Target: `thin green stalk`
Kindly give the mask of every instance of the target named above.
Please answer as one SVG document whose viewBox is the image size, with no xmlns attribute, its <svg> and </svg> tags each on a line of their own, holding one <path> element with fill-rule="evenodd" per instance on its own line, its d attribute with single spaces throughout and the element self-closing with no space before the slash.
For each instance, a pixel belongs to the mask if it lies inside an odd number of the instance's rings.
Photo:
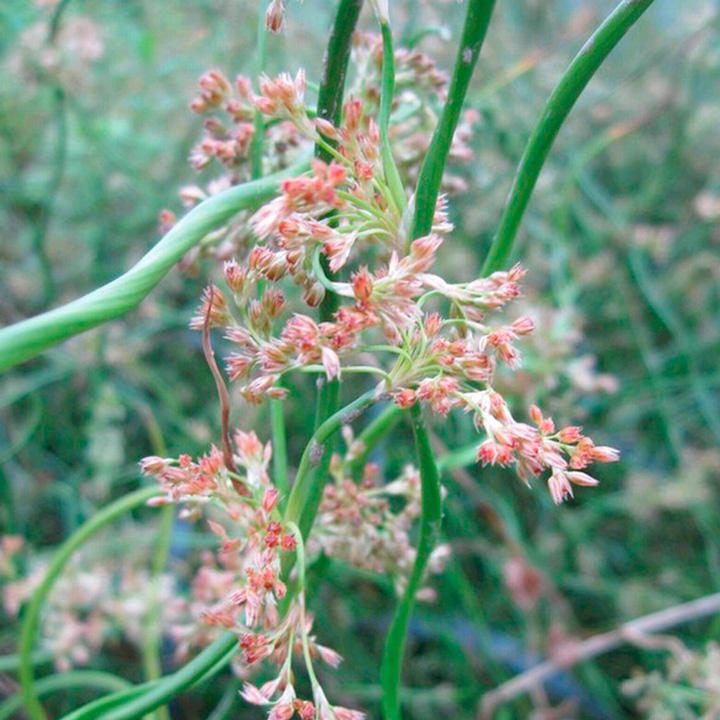
<svg viewBox="0 0 720 720">
<path fill-rule="evenodd" d="M 67 130 L 65 92 L 60 86 L 55 86 L 53 90 L 54 110 L 56 134 L 56 147 L 53 162 L 53 166 L 45 198 L 42 202 L 33 234 L 32 241 L 33 249 L 41 268 L 43 287 L 40 303 L 43 307 L 54 300 L 56 292 L 56 288 L 52 270 L 52 264 L 48 255 L 46 243 L 48 229 L 64 174 L 67 151 Z"/>
<path fill-rule="evenodd" d="M 355 440 L 362 445 L 362 449 L 348 464 L 349 472 L 356 472 L 362 469 L 367 461 L 367 458 L 383 437 L 395 426 L 402 416 L 403 410 L 393 402 L 383 409 L 361 432 Z"/>
<path fill-rule="evenodd" d="M 175 512 L 175 508 L 170 505 L 161 509 L 160 527 L 152 560 L 151 574 L 152 592 L 149 602 L 149 606 L 145 616 L 145 641 L 142 651 L 143 672 L 147 681 L 153 681 L 159 679 L 162 675 L 162 666 L 160 652 L 160 645 L 162 637 L 161 622 L 161 605 L 159 601 L 159 592 L 162 573 L 165 567 L 169 554 L 172 529 Z M 155 714 L 156 720 L 170 720 L 169 710 L 165 707 L 160 707 Z"/>
<path fill-rule="evenodd" d="M 222 667 L 221 662 L 225 659 L 229 660 L 233 653 L 237 648 L 237 638 L 235 634 L 228 632 L 175 673 L 165 680 L 160 681 L 145 693 L 130 701 L 103 715 L 103 720 L 132 720 L 164 704 L 170 699 L 202 678 L 209 669 Z"/>
<path fill-rule="evenodd" d="M 323 64 L 323 71 L 318 93 L 317 108 L 317 116 L 328 121 L 337 126 L 340 121 L 345 83 L 352 42 L 352 38 L 364 0 L 341 0 L 339 4 L 329 39 Z M 316 147 L 316 157 L 328 161 L 331 160 L 323 149 Z"/>
<path fill-rule="evenodd" d="M 317 499 L 317 484 L 325 482 L 325 477 L 312 471 L 314 466 L 319 465 L 323 457 L 329 455 L 326 443 L 343 425 L 352 421 L 370 405 L 377 396 L 374 389 L 363 394 L 321 423 L 306 446 L 302 456 L 284 515 L 285 522 L 295 522 L 302 532 L 303 539 L 307 537 L 314 521 L 318 506 L 309 502 L 310 497 Z"/>
<path fill-rule="evenodd" d="M 71 336 L 123 315 L 136 307 L 185 253 L 216 227 L 241 210 L 252 207 L 270 198 L 276 193 L 279 181 L 284 177 L 297 175 L 306 169 L 307 163 L 301 163 L 280 173 L 233 187 L 204 201 L 185 216 L 137 263 L 119 278 L 74 301 L 30 319 L 0 329 L 0 370 L 6 369 L 36 355 L 48 347 Z"/>
<path fill-rule="evenodd" d="M 530 196 L 556 136 L 578 98 L 594 74 L 611 51 L 654 0 L 622 0 L 591 36 L 572 61 L 550 96 L 521 157 L 499 225 L 481 272 L 486 275 L 504 266 L 509 258 L 517 231 L 529 201 Z"/>
<path fill-rule="evenodd" d="M 404 594 L 396 609 L 385 644 L 381 664 L 381 685 L 383 689 L 382 709 L 385 720 L 401 720 L 400 691 L 402 664 L 410 619 L 427 561 L 436 543 L 440 528 L 442 507 L 439 476 L 428 436 L 418 406 L 411 409 L 413 431 L 421 476 L 422 500 L 420 536 L 415 563 Z M 468 0 L 467 12 L 447 100 L 431 141 L 430 147 L 423 163 L 417 185 L 411 239 L 427 235 L 431 230 L 436 204 L 446 161 L 468 88 L 487 31 L 495 0 Z M 393 416 L 388 410 L 388 419 Z"/>
<path fill-rule="evenodd" d="M 274 483 L 278 489 L 281 497 L 287 497 L 289 489 L 288 472 L 287 441 L 284 413 L 284 402 L 281 400 L 270 400 L 270 407 L 273 457 L 273 479 Z"/>
<path fill-rule="evenodd" d="M 142 658 L 143 670 L 146 681 L 151 682 L 162 677 L 162 665 L 160 651 L 162 632 L 161 621 L 162 617 L 159 596 L 161 578 L 169 555 L 175 508 L 169 504 L 160 510 L 160 524 L 151 563 L 151 585 L 147 610 L 144 617 L 145 633 L 145 641 L 142 648 Z M 141 404 L 140 409 L 153 453 L 164 458 L 168 453 L 161 429 L 151 409 L 146 404 Z M 171 720 L 167 707 L 159 707 L 154 716 L 157 720 Z"/>
<path fill-rule="evenodd" d="M 128 720 L 136 718 L 166 702 L 185 689 L 199 685 L 220 671 L 230 660 L 237 650 L 237 637 L 229 632 L 223 634 L 189 663 L 175 673 L 153 682 L 135 686 L 127 690 L 109 695 L 79 708 L 65 716 L 60 720 L 95 720 L 99 718 L 106 720 L 121 718 Z"/>
<path fill-rule="evenodd" d="M 337 414 L 341 395 L 340 383 L 338 379 L 325 380 L 317 395 L 315 418 L 315 433 L 305 449 L 293 487 L 293 491 L 303 477 L 300 472 L 302 468 L 302 459 L 307 452 L 309 457 L 312 450 L 321 455 L 312 457 L 309 476 L 304 496 L 302 513 L 297 521 L 305 537 L 309 532 L 321 500 L 323 492 L 328 476 L 330 461 L 336 445 L 335 432 L 340 429 L 341 423 L 323 440 L 317 440 L 318 445 L 314 445 L 321 428 Z M 292 497 L 292 492 L 288 500 L 288 508 Z"/>
<path fill-rule="evenodd" d="M 131 686 L 129 682 L 113 674 L 99 671 L 79 670 L 49 676 L 38 681 L 35 686 L 35 694 L 40 697 L 62 690 L 78 688 L 88 688 L 111 691 L 126 689 Z M 21 695 L 17 694 L 4 701 L 0 706 L 0 720 L 8 720 L 23 707 L 23 699 Z"/>
<path fill-rule="evenodd" d="M 496 0 L 467 0 L 467 10 L 461 40 L 459 45 L 447 100 L 434 133 L 419 175 L 415 196 L 415 205 L 411 238 L 418 238 L 426 235 L 431 231 L 435 209 L 446 161 L 468 88 L 487 30 Z"/>
<path fill-rule="evenodd" d="M 80 547 L 96 533 L 118 517 L 143 504 L 159 492 L 155 486 L 140 489 L 121 498 L 101 510 L 78 529 L 60 547 L 49 566 L 42 581 L 35 591 L 24 613 L 21 629 L 19 649 L 20 658 L 19 677 L 25 709 L 32 720 L 45 720 L 46 716 L 38 700 L 34 687 L 34 673 L 31 653 L 35 642 L 39 625 L 39 618 L 42 607 L 65 565 L 75 552 Z"/>
<path fill-rule="evenodd" d="M 403 596 L 395 612 L 385 643 L 381 665 L 382 707 L 384 720 L 401 720 L 400 697 L 401 673 L 409 623 L 415 603 L 416 594 L 420 587 L 428 560 L 439 535 L 442 516 L 442 502 L 439 476 L 428 434 L 422 418 L 420 409 L 416 404 L 410 411 L 417 458 L 421 477 L 422 507 L 420 535 L 415 562 Z"/>
<path fill-rule="evenodd" d="M 54 43 L 60 28 L 60 22 L 63 14 L 67 8 L 71 0 L 61 0 L 56 7 L 51 18 L 47 40 L 48 44 Z"/>
<path fill-rule="evenodd" d="M 318 89 L 317 116 L 326 120 L 337 126 L 340 122 L 345 84 L 352 43 L 352 38 L 364 0 L 340 0 L 324 57 L 321 81 Z M 299 515 L 291 517 L 304 530 L 309 531 L 319 504 L 326 479 L 335 440 L 329 435 L 319 464 L 312 470 L 310 479 L 305 481 L 299 471 L 288 502 L 288 510 L 296 491 L 299 479 L 308 484 L 307 495 L 303 495 L 303 501 L 312 503 L 301 520 L 299 508 L 294 510 Z M 337 378 L 325 382 L 318 394 L 314 427 L 317 433 L 324 422 L 338 412 L 340 397 L 340 386 Z M 320 321 L 331 321 L 340 304 L 335 293 L 326 293 L 319 310 Z M 315 156 L 327 162 L 331 159 L 331 152 L 320 144 L 316 144 Z M 330 277 L 329 268 L 324 265 L 325 274 Z"/>
<path fill-rule="evenodd" d="M 103 713 L 141 695 L 161 681 L 155 681 L 155 683 L 145 683 L 133 686 L 126 690 L 118 691 L 100 698 L 84 705 L 61 718 L 61 720 L 93 720 L 104 717 Z"/>
<path fill-rule="evenodd" d="M 398 212 L 403 213 L 407 204 L 402 182 L 392 154 L 389 133 L 390 118 L 394 93 L 395 77 L 394 54 L 392 32 L 388 22 L 381 22 L 381 29 L 383 45 L 381 89 L 380 102 L 378 118 L 378 126 L 381 142 L 381 154 L 385 179 L 390 191 L 390 196 Z"/>
</svg>

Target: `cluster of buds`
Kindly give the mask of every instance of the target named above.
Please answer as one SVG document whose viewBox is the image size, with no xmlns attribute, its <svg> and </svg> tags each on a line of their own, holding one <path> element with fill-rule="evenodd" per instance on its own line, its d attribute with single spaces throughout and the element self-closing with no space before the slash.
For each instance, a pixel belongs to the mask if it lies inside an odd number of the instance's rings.
<svg viewBox="0 0 720 720">
<path fill-rule="evenodd" d="M 251 144 L 255 131 L 254 119 L 260 105 L 267 110 L 269 102 L 278 115 L 280 105 L 285 109 L 288 117 L 294 112 L 299 118 L 299 110 L 303 105 L 304 81 L 301 73 L 297 83 L 284 74 L 276 84 L 265 77 L 260 79 L 261 95 L 257 96 L 253 93 L 250 79 L 240 74 L 232 84 L 220 69 L 210 69 L 199 78 L 199 94 L 190 102 L 190 109 L 199 114 L 206 114 L 202 139 L 193 149 L 190 156 L 190 164 L 196 170 L 203 170 L 214 160 L 219 161 L 227 171 L 222 184 L 215 183 L 216 188 L 226 184 L 236 184 L 250 178 L 250 163 Z M 294 122 L 276 122 L 272 128 L 262 128 L 269 147 L 263 147 L 264 159 L 270 169 L 279 169 L 287 165 L 290 151 L 300 146 L 302 139 Z M 181 189 L 181 196 L 185 204 L 191 206 L 203 198 L 204 192 L 195 186 Z M 264 90 L 272 91 L 276 87 L 283 91 L 284 102 L 280 101 L 276 92 L 272 100 L 264 94 Z"/>
<path fill-rule="evenodd" d="M 557 431 L 551 417 L 544 417 L 538 406 L 531 406 L 530 415 L 535 427 L 514 420 L 504 399 L 495 391 L 487 390 L 463 395 L 467 410 L 474 412 L 474 422 L 484 429 L 488 437 L 478 448 L 477 458 L 483 465 L 496 464 L 503 466 L 514 464 L 518 475 L 526 482 L 532 477 L 540 476 L 546 469 L 551 472 L 548 482 L 549 491 L 554 502 L 559 504 L 573 495 L 572 486 L 593 487 L 598 484 L 597 479 L 583 471 L 592 462 L 608 463 L 618 460 L 619 454 L 616 449 L 604 446 L 596 446 L 591 438 L 582 435 L 579 426 L 567 426 Z"/>
<path fill-rule="evenodd" d="M 378 129 L 375 119 L 378 110 L 382 48 L 381 36 L 368 33 L 355 33 L 353 48 L 354 79 L 339 127 L 314 116 L 305 102 L 306 80 L 302 69 L 294 77 L 285 72 L 273 78 L 261 75 L 255 93 L 250 78 L 240 75 L 232 83 L 220 69 L 210 69 L 199 78 L 199 94 L 190 102 L 190 109 L 205 116 L 203 135 L 190 154 L 190 165 L 199 172 L 216 160 L 224 170 L 204 187 L 189 185 L 179 190 L 184 207 L 192 207 L 207 197 L 252 177 L 251 167 L 261 161 L 263 174 L 285 168 L 314 143 L 322 145 L 332 155 L 334 144 L 340 162 L 348 177 L 343 190 L 349 195 L 342 230 L 335 231 L 336 223 L 304 225 L 301 217 L 286 218 L 279 201 L 254 218 L 252 228 L 262 240 L 273 234 L 278 244 L 290 243 L 291 267 L 309 269 L 304 257 L 297 257 L 298 244 L 316 243 L 324 247 L 331 258 L 333 272 L 343 265 L 358 235 L 367 240 L 402 247 L 400 224 L 402 212 L 384 186 Z M 396 75 L 396 95 L 390 132 L 395 160 L 404 183 L 415 182 L 437 118 L 433 108 L 446 97 L 447 77 L 427 55 L 415 49 L 398 48 L 395 53 Z M 183 260 L 182 267 L 192 267 L 201 254 L 211 253 L 225 260 L 248 240 L 246 216 L 242 213 L 210 235 Z M 468 144 L 479 116 L 471 110 L 460 120 L 449 154 L 451 160 L 466 162 L 472 154 Z M 268 27 L 277 33 L 283 25 L 284 0 L 272 0 L 266 14 Z M 462 177 L 444 174 L 443 189 L 448 192 L 466 189 Z M 166 230 L 175 217 L 165 210 L 162 225 Z M 253 137 L 260 128 L 263 133 L 262 144 Z M 289 221 L 278 234 L 278 224 L 283 220 Z M 262 151 L 262 159 L 251 158 L 256 151 Z M 318 218 L 322 209 L 316 206 L 313 216 Z M 258 112 L 264 122 L 255 123 Z M 298 282 L 305 279 L 301 271 Z"/>
<path fill-rule="evenodd" d="M 259 125 L 254 122 L 257 112 L 255 102 L 263 103 L 262 96 L 254 96 L 249 78 L 240 74 L 232 83 L 220 69 L 209 69 L 200 78 L 198 84 L 199 93 L 190 101 L 190 110 L 204 116 L 202 137 L 191 150 L 189 161 L 192 168 L 198 173 L 216 164 L 222 169 L 203 185 L 191 184 L 181 187 L 179 191 L 180 200 L 185 208 L 192 208 L 204 200 L 238 184 L 252 180 L 254 167 L 259 164 L 264 174 L 281 170 L 289 166 L 310 149 L 310 142 L 291 121 L 278 119 L 272 123 Z M 212 232 L 182 259 L 180 267 L 185 270 L 196 268 L 200 257 L 208 255 L 225 261 L 246 245 L 250 235 L 247 222 L 248 213 L 243 211 Z M 166 209 L 160 214 L 160 229 L 163 234 L 171 228 L 175 221 L 175 213 Z M 256 132 L 262 132 L 262 142 L 256 142 Z M 258 153 L 263 153 L 258 159 L 253 155 Z"/>
</svg>

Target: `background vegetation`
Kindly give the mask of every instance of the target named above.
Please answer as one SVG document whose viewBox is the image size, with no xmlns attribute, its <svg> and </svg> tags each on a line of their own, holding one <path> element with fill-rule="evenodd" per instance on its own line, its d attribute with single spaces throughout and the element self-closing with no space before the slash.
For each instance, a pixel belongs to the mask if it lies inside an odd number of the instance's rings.
<svg viewBox="0 0 720 720">
<path fill-rule="evenodd" d="M 411 628 L 405 695 L 407 718 L 475 717 L 481 694 L 573 639 L 605 631 L 635 617 L 720 591 L 720 374 L 720 99 L 719 3 L 658 0 L 596 75 L 562 130 L 537 188 L 513 255 L 529 269 L 526 305 L 539 327 L 525 362 L 527 385 L 511 389 L 523 402 L 541 400 L 561 423 L 580 423 L 599 441 L 622 448 L 622 462 L 602 471 L 602 486 L 557 509 L 541 488 L 529 491 L 504 470 L 447 466 L 444 532 L 453 552 L 447 571 L 435 580 L 436 600 L 419 606 Z M 256 4 L 241 0 L 176 3 L 66 1 L 55 39 L 68 56 L 47 61 L 48 40 L 32 28 L 53 16 L 52 3 L 6 0 L 0 8 L 0 183 L 0 323 L 6 325 L 78 296 L 117 276 L 157 240 L 159 211 L 169 207 L 179 214 L 178 186 L 197 180 L 186 159 L 202 125 L 187 108 L 200 72 L 214 65 L 232 74 L 255 72 Z M 191 272 L 172 272 L 136 313 L 65 343 L 0 377 L 0 534 L 23 536 L 27 545 L 3 572 L 7 583 L 21 576 L 101 506 L 140 484 L 137 459 L 154 452 L 200 452 L 218 434 L 213 385 L 189 320 L 207 276 L 219 270 L 210 259 Z M 520 153 L 545 99 L 583 40 L 614 3 L 554 0 L 499 3 L 468 99 L 480 114 L 472 162 L 461 169 L 468 188 L 450 202 L 456 231 L 441 261 L 451 270 L 481 266 Z M 666 666 L 667 651 L 625 645 L 555 678 L 545 689 L 564 714 L 550 715 L 541 696 L 513 701 L 513 717 L 610 717 L 700 717 L 717 688 L 693 704 L 687 697 L 694 678 L 647 675 Z M 345 659 L 341 671 L 325 681 L 337 698 L 378 716 L 378 660 L 389 617 L 391 589 L 330 560 L 312 570 L 326 579 L 311 600 L 321 636 L 329 637 Z M 316 79 L 334 3 L 319 0 L 289 3 L 286 34 L 268 39 L 268 71 L 306 69 Z M 454 2 L 424 3 L 420 13 L 411 1 L 394 3 L 395 35 L 411 42 L 428 26 L 420 47 L 449 68 L 462 15 Z M 123 558 L 149 565 L 162 515 L 146 508 L 90 545 L 82 564 L 103 558 L 111 578 L 120 576 Z M 233 682 L 226 675 L 172 702 L 173 718 L 207 717 L 223 700 L 236 718 L 259 716 L 225 691 Z M 293 389 L 288 405 L 290 458 L 298 458 L 309 432 L 313 387 L 310 382 Z M 90 665 L 139 682 L 142 673 L 138 651 L 119 634 Z M 695 621 L 673 631 L 698 658 L 720 634 L 720 619 Z M 439 456 L 474 440 L 467 418 L 455 417 L 433 428 Z M 180 570 L 201 538 L 175 522 L 168 566 Z M 402 426 L 374 460 L 400 469 L 411 434 Z M 47 706 L 57 717 L 92 696 L 78 691 L 51 696 Z M 7 606 L 0 627 L 0 651 L 17 650 L 17 623 Z M 266 415 L 234 403 L 242 427 L 269 427 Z M 642 702 L 622 683 L 640 671 L 652 687 Z M 173 645 L 167 636 L 161 646 L 163 667 L 173 668 Z M 675 703 L 699 714 L 651 715 Z M 14 693 L 13 672 L 0 676 L 0 693 Z"/>
</svg>

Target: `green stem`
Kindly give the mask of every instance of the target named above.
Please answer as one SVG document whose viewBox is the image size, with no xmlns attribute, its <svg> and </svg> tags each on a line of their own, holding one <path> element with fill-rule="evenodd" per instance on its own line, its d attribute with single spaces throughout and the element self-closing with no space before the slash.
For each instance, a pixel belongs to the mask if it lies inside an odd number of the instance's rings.
<svg viewBox="0 0 720 720">
<path fill-rule="evenodd" d="M 294 484 L 293 491 L 305 475 L 301 473 L 303 458 L 310 457 L 309 473 L 304 492 L 302 510 L 297 522 L 305 537 L 309 532 L 321 500 L 328 474 L 330 462 L 336 443 L 335 432 L 341 428 L 341 422 L 323 439 L 319 439 L 321 428 L 331 422 L 335 416 L 344 412 L 339 410 L 341 392 L 339 379 L 332 380 L 322 380 L 323 384 L 317 395 L 315 415 L 315 432 L 312 439 L 305 448 Z M 291 491 L 288 503 L 288 508 L 293 495 Z M 321 453 L 319 458 L 313 453 Z"/>
<path fill-rule="evenodd" d="M 159 596 L 163 573 L 169 554 L 175 509 L 171 504 L 160 510 L 160 524 L 151 563 L 151 585 L 148 601 L 148 607 L 144 618 L 145 632 L 145 641 L 142 648 L 142 658 L 143 670 L 146 681 L 151 682 L 162 677 L 162 666 L 160 648 L 162 637 L 162 611 Z M 167 456 L 168 452 L 161 429 L 151 409 L 143 404 L 140 408 L 153 454 L 163 457 Z M 171 720 L 167 707 L 159 707 L 154 716 L 156 720 Z"/>
<path fill-rule="evenodd" d="M 311 496 L 316 497 L 317 491 L 312 485 L 325 481 L 325 477 L 313 472 L 313 465 L 318 466 L 323 456 L 329 455 L 325 443 L 342 425 L 350 422 L 371 404 L 377 395 L 374 389 L 360 396 L 321 423 L 306 446 L 302 456 L 284 515 L 285 522 L 297 523 L 302 533 L 302 537 L 306 538 L 312 526 L 318 505 L 311 506 L 308 501 Z"/>
<path fill-rule="evenodd" d="M 381 154 L 385 179 L 390 191 L 390 196 L 399 213 L 403 212 L 407 203 L 401 179 L 392 154 L 389 133 L 390 118 L 394 93 L 395 79 L 394 52 L 391 28 L 387 22 L 381 22 L 381 28 L 383 48 L 380 104 L 378 118 L 378 126 L 381 142 Z"/>
<path fill-rule="evenodd" d="M 61 720 L 94 720 L 98 718 L 104 717 L 103 713 L 108 710 L 118 707 L 127 702 L 140 696 L 154 687 L 162 681 L 156 681 L 152 683 L 143 683 L 124 690 L 107 695 L 84 705 L 61 718 Z"/>
<path fill-rule="evenodd" d="M 320 85 L 318 90 L 317 115 L 337 126 L 340 122 L 345 84 L 352 43 L 352 38 L 364 0 L 340 0 L 327 46 Z M 290 518 L 299 524 L 301 530 L 309 532 L 322 495 L 334 442 L 332 434 L 325 439 L 326 447 L 318 465 L 307 479 L 299 471 L 288 502 L 288 509 L 297 492 L 303 491 L 303 503 L 310 502 L 311 506 L 307 508 L 296 508 L 292 511 L 298 514 Z M 318 394 L 315 421 L 316 434 L 327 419 L 337 413 L 340 400 L 340 384 L 335 379 L 324 383 Z M 339 305 L 337 295 L 327 291 L 319 309 L 320 321 L 331 321 Z M 318 143 L 315 148 L 315 156 L 328 162 L 333 155 Z M 302 488 L 298 490 L 298 480 L 302 480 Z M 329 269 L 325 265 L 326 275 L 330 277 Z M 307 456 L 308 446 L 303 457 Z M 300 512 L 305 513 L 301 519 Z"/>
<path fill-rule="evenodd" d="M 96 533 L 118 517 L 141 505 L 159 492 L 156 486 L 140 489 L 121 498 L 101 510 L 71 535 L 58 550 L 48 568 L 42 581 L 33 594 L 29 604 L 24 612 L 21 630 L 19 649 L 20 658 L 19 677 L 24 705 L 31 720 L 45 720 L 46 716 L 38 700 L 34 687 L 34 677 L 31 653 L 35 642 L 39 625 L 39 618 L 42 607 L 65 565 L 77 549 Z"/>
<path fill-rule="evenodd" d="M 570 64 L 550 96 L 525 148 L 517 169 L 496 234 L 484 263 L 482 273 L 486 275 L 503 267 L 509 258 L 517 231 L 529 201 L 530 196 L 556 136 L 578 98 L 594 74 L 608 55 L 654 0 L 622 0 L 586 42 Z"/>
<path fill-rule="evenodd" d="M 47 39 L 48 44 L 54 43 L 60 28 L 60 23 L 62 16 L 71 0 L 61 0 L 56 7 L 50 22 L 50 26 Z"/>
<path fill-rule="evenodd" d="M 169 553 L 172 529 L 175 511 L 174 506 L 170 505 L 161 509 L 160 527 L 152 561 L 151 575 L 152 589 L 149 605 L 145 618 L 145 642 L 143 646 L 142 658 L 144 674 L 147 681 L 158 680 L 162 675 L 162 666 L 160 652 L 160 645 L 162 637 L 162 615 L 159 594 L 163 571 L 165 567 Z M 167 707 L 160 707 L 155 715 L 156 720 L 171 720 Z"/>
<path fill-rule="evenodd" d="M 237 647 L 237 636 L 233 633 L 229 632 L 224 634 L 215 642 L 175 673 L 165 680 L 160 681 L 146 692 L 102 716 L 104 720 L 132 720 L 164 704 L 170 699 L 202 678 L 208 670 L 220 669 L 225 661 L 229 661 Z"/>
<path fill-rule="evenodd" d="M 109 691 L 122 690 L 131 686 L 129 682 L 113 674 L 99 671 L 71 671 L 46 677 L 38 681 L 35 686 L 35 694 L 40 697 L 62 690 L 71 689 L 82 687 Z M 7 699 L 0 706 L 0 720 L 7 720 L 12 717 L 22 708 L 23 702 L 22 696 L 18 694 Z"/>
<path fill-rule="evenodd" d="M 157 681 L 136 686 L 124 691 L 103 697 L 78 709 L 63 717 L 62 720 L 95 720 L 100 717 L 104 720 L 133 719 L 165 703 L 175 695 L 187 688 L 198 685 L 216 674 L 228 663 L 237 650 L 237 637 L 229 632 L 222 635 L 189 663 L 175 673 Z"/>
<path fill-rule="evenodd" d="M 339 4 L 329 39 L 324 60 L 322 76 L 318 92 L 317 109 L 317 116 L 328 121 L 337 127 L 341 116 L 344 89 L 352 42 L 352 38 L 364 0 L 341 0 Z M 316 156 L 326 161 L 331 159 L 322 148 L 316 146 Z"/>
<path fill-rule="evenodd" d="M 412 238 L 422 237 L 430 233 L 445 165 L 470 81 L 487 31 L 495 0 L 467 0 L 467 10 L 461 40 L 459 45 L 447 100 L 434 133 L 418 179 L 415 197 Z"/>
<path fill-rule="evenodd" d="M 56 147 L 53 163 L 53 167 L 45 199 L 42 204 L 32 239 L 33 248 L 41 268 L 43 283 L 43 291 L 41 297 L 41 305 L 46 305 L 54 299 L 56 291 L 51 262 L 46 248 L 47 233 L 64 173 L 67 153 L 67 129 L 65 91 L 59 86 L 54 86 L 53 91 L 55 107 Z"/>
<path fill-rule="evenodd" d="M 348 465 L 350 472 L 356 472 L 361 470 L 367 461 L 367 458 L 383 437 L 396 425 L 404 411 L 397 405 L 393 403 L 383 409 L 383 411 L 365 427 L 357 437 L 356 441 L 362 444 L 362 449 L 357 456 L 352 459 Z"/>
<path fill-rule="evenodd" d="M 271 422 L 272 434 L 273 464 L 273 477 L 274 483 L 278 489 L 281 497 L 286 497 L 289 490 L 288 473 L 287 440 L 284 413 L 284 401 L 280 400 L 270 400 L 270 407 Z M 281 381 L 277 384 L 281 386 Z"/>
<path fill-rule="evenodd" d="M 74 301 L 30 319 L 0 329 L 0 370 L 6 369 L 36 355 L 48 347 L 71 336 L 123 315 L 136 307 L 183 255 L 209 232 L 241 210 L 252 207 L 270 198 L 276 193 L 279 181 L 284 177 L 297 175 L 306 169 L 307 163 L 301 163 L 272 176 L 233 187 L 204 201 L 185 216 L 133 267 L 117 279 Z"/>
<path fill-rule="evenodd" d="M 420 536 L 414 565 L 404 594 L 396 609 L 384 647 L 381 665 L 382 708 L 384 720 L 401 720 L 400 698 L 401 671 L 409 623 L 415 603 L 416 594 L 420 587 L 428 560 L 439 535 L 442 516 L 442 503 L 439 474 L 435 462 L 430 440 L 422 418 L 419 406 L 415 405 L 411 410 L 413 432 L 421 479 L 422 505 Z"/>
</svg>

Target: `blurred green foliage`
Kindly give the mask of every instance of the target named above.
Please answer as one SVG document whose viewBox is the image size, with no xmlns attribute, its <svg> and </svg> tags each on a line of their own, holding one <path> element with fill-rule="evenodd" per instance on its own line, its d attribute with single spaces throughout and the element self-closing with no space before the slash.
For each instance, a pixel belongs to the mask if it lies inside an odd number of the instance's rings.
<svg viewBox="0 0 720 720">
<path fill-rule="evenodd" d="M 513 388 L 520 402 L 539 400 L 555 411 L 558 422 L 580 422 L 599 441 L 623 448 L 623 462 L 602 472 L 600 489 L 581 493 L 571 505 L 555 508 L 541 487 L 530 491 L 501 469 L 448 471 L 444 534 L 454 550 L 450 568 L 435 581 L 437 601 L 420 606 L 411 630 L 405 694 L 407 718 L 474 717 L 481 693 L 548 652 L 561 637 L 599 633 L 633 617 L 720 590 L 720 228 L 720 38 L 718 2 L 658 0 L 593 80 L 564 127 L 534 195 L 514 254 L 528 269 L 528 303 L 549 322 L 526 357 L 528 388 Z M 32 28 L 54 15 L 47 3 L 5 0 L 0 8 L 0 186 L 0 322 L 5 325 L 77 296 L 118 275 L 158 239 L 158 211 L 180 208 L 176 189 L 194 178 L 186 160 L 201 124 L 187 109 L 197 76 L 209 66 L 253 74 L 257 7 L 242 0 L 167 4 L 135 0 L 119 3 L 63 2 L 57 37 L 78 17 L 93 23 L 73 38 L 97 58 L 43 63 L 50 41 Z M 21 534 L 36 552 L 48 551 L 99 507 L 139 483 L 137 460 L 165 445 L 172 454 L 201 452 L 219 431 L 213 385 L 195 335 L 186 326 L 207 275 L 218 272 L 210 261 L 198 277 L 172 273 L 133 315 L 68 342 L 0 378 L 0 534 Z M 535 1 L 499 4 L 468 103 L 481 112 L 474 163 L 464 171 L 470 189 L 450 202 L 456 233 L 444 248 L 446 270 L 460 277 L 481 264 L 526 138 L 545 99 L 571 57 L 612 2 Z M 311 569 L 318 632 L 346 657 L 341 671 L 325 679 L 331 694 L 378 717 L 377 664 L 392 602 L 388 589 L 331 560 Z M 582 708 L 569 717 L 641 717 L 618 687 L 637 667 L 649 671 L 664 665 L 660 653 L 625 647 L 572 671 L 573 684 L 557 685 L 554 700 L 578 700 Z M 286 36 L 269 38 L 268 71 L 305 67 L 317 79 L 333 3 L 290 0 Z M 449 31 L 426 34 L 420 46 L 449 68 L 461 15 L 453 3 L 423 3 L 420 13 L 409 0 L 392 7 L 399 35 L 408 40 L 429 26 Z M 554 348 L 583 326 L 572 353 L 595 356 L 598 370 L 616 377 L 617 392 L 587 391 Z M 308 435 L 313 388 L 309 381 L 294 388 L 288 403 L 290 457 L 296 463 Z M 542 577 L 541 597 L 529 611 L 519 605 L 502 577 L 509 560 L 520 557 Z M 206 717 L 232 684 L 225 676 L 172 704 L 173 718 Z M 467 418 L 453 417 L 435 428 L 439 447 L 460 448 L 475 439 Z M 393 471 L 406 462 L 409 429 L 401 425 L 375 458 Z M 137 680 L 131 648 L 113 645 L 94 666 Z M 720 634 L 720 620 L 696 622 L 676 632 L 691 649 Z M 248 409 L 237 402 L 233 410 L 242 427 L 268 428 L 267 409 Z M 0 650 L 14 653 L 17 628 L 10 620 L 0 629 Z M 47 705 L 59 715 L 86 696 L 54 696 Z M 146 527 L 160 525 L 156 512 L 143 510 L 134 521 Z M 513 705 L 510 717 L 528 717 L 531 704 L 522 698 Z M 230 702 L 235 717 L 256 717 L 258 712 Z M 162 662 L 173 666 L 169 644 Z M 147 540 L 131 552 L 147 552 Z"/>
</svg>

